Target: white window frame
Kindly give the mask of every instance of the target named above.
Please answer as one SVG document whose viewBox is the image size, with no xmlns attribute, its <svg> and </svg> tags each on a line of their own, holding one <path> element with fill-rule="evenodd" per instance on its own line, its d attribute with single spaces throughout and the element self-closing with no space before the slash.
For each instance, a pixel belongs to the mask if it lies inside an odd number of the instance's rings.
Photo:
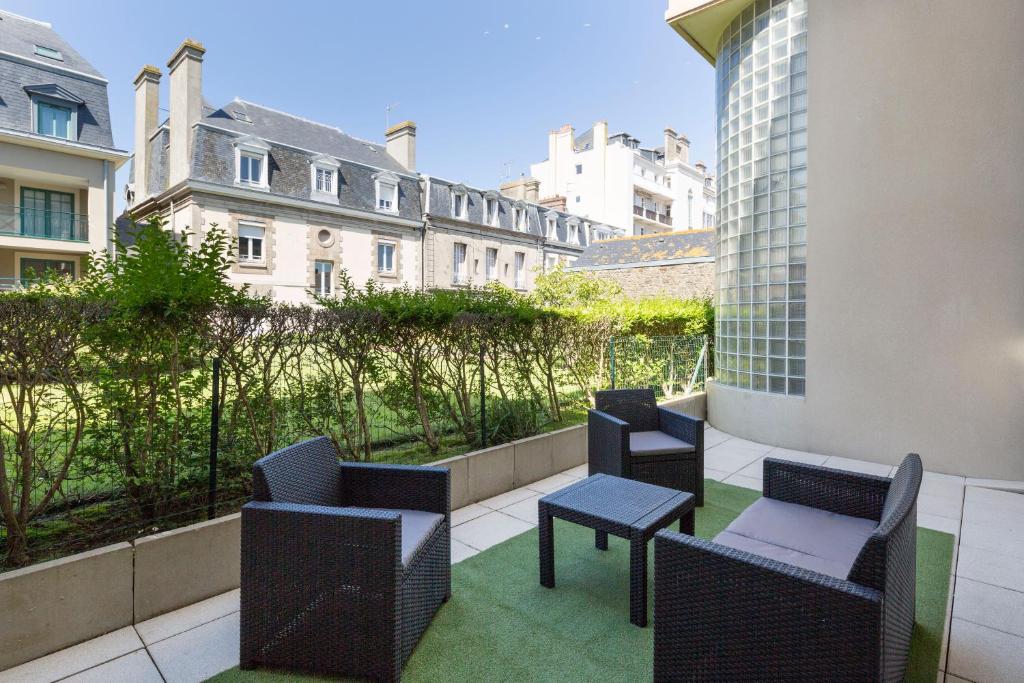
<svg viewBox="0 0 1024 683">
<path fill-rule="evenodd" d="M 467 220 L 468 212 L 469 196 L 467 188 L 461 185 L 457 185 L 450 188 L 450 201 L 451 217 L 458 220 Z M 457 200 L 459 200 L 460 206 L 457 206 Z"/>
<path fill-rule="evenodd" d="M 498 227 L 499 221 L 500 204 L 497 194 L 493 192 L 488 192 L 484 194 L 483 209 L 483 223 L 491 227 Z M 493 206 L 493 213 L 491 210 Z"/>
<path fill-rule="evenodd" d="M 497 265 L 498 249 L 494 247 L 487 247 L 485 254 L 485 276 L 488 281 L 498 280 L 498 270 Z"/>
<path fill-rule="evenodd" d="M 466 284 L 469 282 L 468 263 L 468 244 L 461 242 L 454 242 L 452 254 L 453 257 L 452 280 L 454 284 Z"/>
<path fill-rule="evenodd" d="M 310 162 L 310 167 L 311 197 L 318 200 L 330 200 L 337 201 L 338 192 L 339 164 L 332 158 L 325 155 L 319 155 Z M 329 174 L 330 181 L 328 189 L 322 190 L 318 187 L 318 173 Z"/>
<path fill-rule="evenodd" d="M 269 157 L 270 145 L 263 141 L 252 136 L 248 136 L 235 141 L 235 183 L 241 186 L 256 189 L 269 190 Z M 258 159 L 260 163 L 260 178 L 257 183 L 250 180 L 242 180 L 241 175 L 242 159 L 243 155 Z"/>
<path fill-rule="evenodd" d="M 518 232 L 528 232 L 529 224 L 528 219 L 527 208 L 525 204 L 519 202 L 514 205 L 513 210 L 513 229 Z"/>
<path fill-rule="evenodd" d="M 378 274 L 387 275 L 396 275 L 397 244 L 394 240 L 383 239 L 379 239 L 377 243 L 377 270 Z M 381 258 L 383 252 L 385 254 L 388 248 L 390 248 L 390 268 L 384 267 L 384 263 Z"/>
<path fill-rule="evenodd" d="M 237 242 L 238 252 L 237 256 L 239 264 L 246 265 L 264 265 L 267 259 L 266 250 L 267 237 L 265 224 L 254 221 L 238 221 L 238 227 Z M 258 240 L 260 245 L 260 255 L 257 259 L 252 257 L 253 250 L 252 245 L 254 240 Z M 243 256 L 242 243 L 243 239 L 248 240 L 247 254 Z M 260 230 L 259 236 L 243 234 L 245 232 L 255 231 Z"/>
<path fill-rule="evenodd" d="M 525 252 L 515 252 L 514 257 L 514 289 L 526 289 L 526 281 Z"/>
<path fill-rule="evenodd" d="M 375 186 L 375 202 L 374 207 L 377 212 L 397 214 L 399 210 L 399 176 L 389 171 L 382 171 L 373 175 Z M 390 206 L 381 205 L 390 201 Z M 386 195 L 391 195 L 389 200 Z"/>
<path fill-rule="evenodd" d="M 547 254 L 545 258 L 545 262 L 546 272 L 550 272 L 556 269 L 558 264 L 558 256 L 555 254 Z"/>
<path fill-rule="evenodd" d="M 574 245 L 580 245 L 580 222 L 576 219 L 570 219 L 567 223 L 568 233 L 566 238 L 568 243 Z"/>
<path fill-rule="evenodd" d="M 31 103 L 32 129 L 36 134 L 55 139 L 74 141 L 78 141 L 78 123 L 79 103 L 70 101 L 54 97 L 49 97 L 39 94 L 31 94 Z M 67 133 L 67 137 L 54 136 L 39 130 L 40 109 L 43 105 L 69 110 L 70 114 Z"/>
<path fill-rule="evenodd" d="M 557 215 L 553 212 L 549 212 L 545 215 L 546 233 L 546 238 L 549 240 L 557 240 Z"/>
<path fill-rule="evenodd" d="M 314 261 L 314 291 L 320 296 L 324 297 L 331 296 L 333 291 L 334 261 L 318 259 Z M 327 272 L 328 276 L 325 281 L 320 274 L 324 271 L 318 267 L 322 265 L 328 265 Z"/>
</svg>

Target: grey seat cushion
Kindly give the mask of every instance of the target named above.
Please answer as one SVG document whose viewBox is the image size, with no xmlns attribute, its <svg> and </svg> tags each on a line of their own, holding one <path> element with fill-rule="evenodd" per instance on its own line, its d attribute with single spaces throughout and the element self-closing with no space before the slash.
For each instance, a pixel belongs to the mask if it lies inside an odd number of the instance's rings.
<svg viewBox="0 0 1024 683">
<path fill-rule="evenodd" d="M 417 551 L 445 518 L 442 514 L 417 510 L 399 509 L 390 509 L 386 511 L 397 512 L 401 515 L 401 560 L 403 565 L 408 566 Z"/>
<path fill-rule="evenodd" d="M 762 497 L 750 506 L 713 540 L 718 543 L 845 580 L 863 545 L 877 526 L 876 522 Z"/>
<path fill-rule="evenodd" d="M 690 453 L 696 451 L 693 445 L 660 431 L 639 431 L 629 433 L 629 447 L 632 455 L 653 455 Z"/>
</svg>

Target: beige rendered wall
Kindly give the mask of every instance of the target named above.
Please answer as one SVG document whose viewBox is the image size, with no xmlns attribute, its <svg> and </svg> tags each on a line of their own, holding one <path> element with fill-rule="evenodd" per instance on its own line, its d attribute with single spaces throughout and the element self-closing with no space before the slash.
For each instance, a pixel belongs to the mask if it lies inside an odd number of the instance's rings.
<svg viewBox="0 0 1024 683">
<path fill-rule="evenodd" d="M 738 436 L 795 448 L 895 464 L 908 450 L 920 452 L 928 470 L 981 477 L 1024 480 L 1024 191 L 1024 91 L 1018 80 L 1024 69 L 1024 5 L 1016 0 L 963 1 L 811 0 L 809 7 L 808 359 L 806 399 L 782 398 L 713 385 L 708 392 L 711 423 Z"/>
<path fill-rule="evenodd" d="M 486 284 L 486 249 L 497 248 L 497 281 L 509 287 L 513 287 L 515 274 L 515 253 L 520 252 L 525 253 L 525 290 L 532 290 L 535 282 L 536 270 L 540 263 L 540 252 L 535 241 L 502 237 L 475 229 L 464 231 L 433 224 L 427 230 L 427 264 L 428 272 L 425 277 L 427 287 L 448 288 L 452 287 L 454 245 L 458 242 L 467 244 L 466 263 L 470 279 L 466 284 L 479 287 Z"/>
</svg>

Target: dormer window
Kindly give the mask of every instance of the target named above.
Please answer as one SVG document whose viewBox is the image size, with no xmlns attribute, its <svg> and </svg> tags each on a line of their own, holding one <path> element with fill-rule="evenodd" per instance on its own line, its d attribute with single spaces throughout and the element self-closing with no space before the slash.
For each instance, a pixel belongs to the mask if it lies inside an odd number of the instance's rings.
<svg viewBox="0 0 1024 683">
<path fill-rule="evenodd" d="M 552 212 L 546 215 L 546 237 L 550 240 L 557 240 L 557 214 Z"/>
<path fill-rule="evenodd" d="M 466 188 L 460 185 L 451 188 L 451 203 L 452 217 L 461 220 L 466 220 L 468 212 L 468 192 Z"/>
<path fill-rule="evenodd" d="M 523 232 L 527 232 L 528 228 L 527 219 L 526 205 L 518 204 L 513 209 L 513 226 L 516 231 Z"/>
<path fill-rule="evenodd" d="M 24 89 L 31 99 L 34 132 L 40 135 L 67 140 L 77 140 L 78 128 L 78 112 L 84 101 L 72 92 L 56 84 L 26 86 Z"/>
<path fill-rule="evenodd" d="M 374 174 L 373 178 L 375 183 L 376 195 L 376 211 L 397 213 L 399 209 L 399 177 L 393 173 L 388 171 L 385 171 Z"/>
<path fill-rule="evenodd" d="M 247 136 L 234 142 L 236 158 L 236 183 L 245 186 L 260 189 L 268 189 L 269 185 L 268 160 L 270 146 L 258 138 Z"/>
<path fill-rule="evenodd" d="M 310 162 L 311 168 L 311 194 L 313 199 L 329 201 L 337 200 L 338 181 L 338 163 L 332 158 L 326 155 L 319 155 Z"/>
<path fill-rule="evenodd" d="M 497 195 L 492 192 L 488 192 L 484 198 L 484 223 L 489 226 L 498 227 L 498 211 L 499 205 Z"/>
<path fill-rule="evenodd" d="M 568 234 L 567 239 L 570 244 L 576 245 L 580 245 L 580 231 L 581 227 L 578 221 L 573 220 L 568 223 Z"/>
</svg>

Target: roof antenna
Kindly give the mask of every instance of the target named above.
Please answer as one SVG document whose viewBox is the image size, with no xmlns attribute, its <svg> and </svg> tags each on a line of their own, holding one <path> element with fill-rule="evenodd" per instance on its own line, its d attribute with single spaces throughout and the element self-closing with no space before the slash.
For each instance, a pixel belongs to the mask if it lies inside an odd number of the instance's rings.
<svg viewBox="0 0 1024 683">
<path fill-rule="evenodd" d="M 390 112 L 400 104 L 398 102 L 386 105 L 385 110 L 385 131 L 390 128 Z"/>
</svg>

